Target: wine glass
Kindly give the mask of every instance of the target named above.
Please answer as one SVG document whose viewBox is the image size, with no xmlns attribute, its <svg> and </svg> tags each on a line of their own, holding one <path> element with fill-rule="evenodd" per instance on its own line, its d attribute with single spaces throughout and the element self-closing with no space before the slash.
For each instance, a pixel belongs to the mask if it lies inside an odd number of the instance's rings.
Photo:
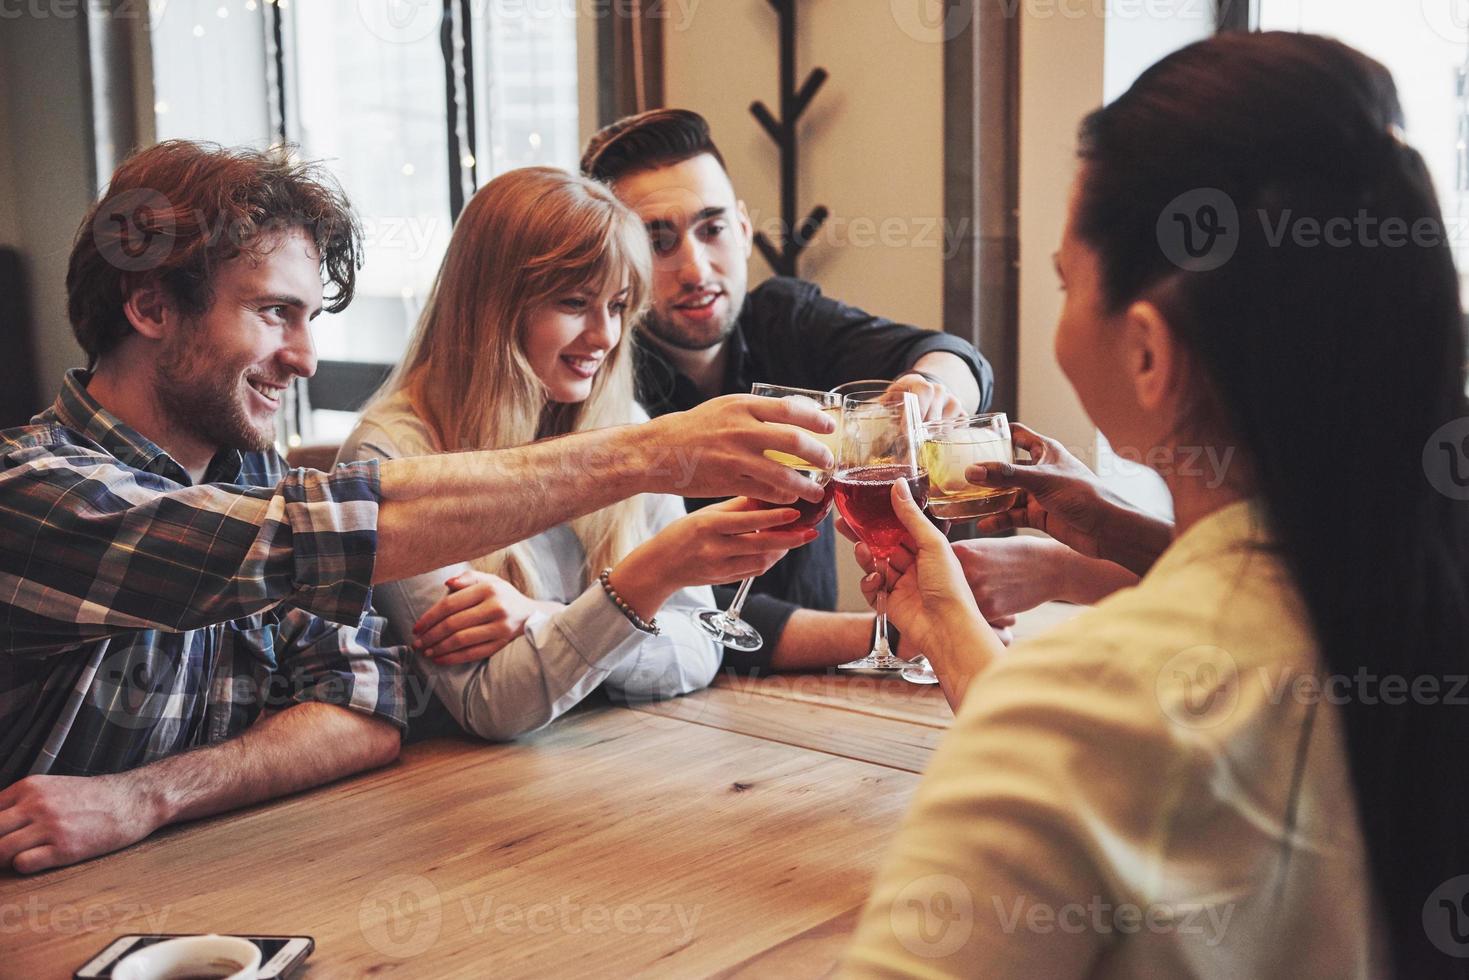
<svg viewBox="0 0 1469 980">
<path fill-rule="evenodd" d="M 939 683 L 939 678 L 925 655 L 920 654 L 911 661 L 906 662 L 904 667 L 900 672 L 900 677 L 910 683 L 926 685 Z"/>
<path fill-rule="evenodd" d="M 830 390 L 831 394 L 838 395 L 842 400 L 849 396 L 870 400 L 889 391 L 894 382 L 890 380 L 874 379 L 859 379 L 836 386 Z"/>
<path fill-rule="evenodd" d="M 907 535 L 892 506 L 891 491 L 898 479 L 906 482 L 915 503 L 921 508 L 927 503 L 928 481 L 919 459 L 922 438 L 917 400 L 912 393 L 891 390 L 885 383 L 883 388 L 846 395 L 843 400 L 841 438 L 834 478 L 836 505 L 847 524 L 869 549 L 885 578 L 889 559 Z M 894 655 L 887 640 L 886 589 L 877 595 L 877 627 L 873 647 L 864 658 L 839 665 L 843 669 L 901 669 L 910 665 Z"/>
<path fill-rule="evenodd" d="M 742 609 L 754 581 L 753 577 L 742 582 L 727 611 L 711 608 L 698 609 L 691 614 L 699 628 L 725 646 L 747 652 L 759 650 L 765 642 L 759 632 L 741 618 Z M 832 470 L 814 465 L 799 457 L 775 450 L 765 450 L 766 457 L 791 468 L 826 489 L 820 502 L 812 502 L 799 497 L 793 504 L 773 504 L 756 500 L 761 508 L 792 508 L 800 512 L 797 519 L 774 530 L 786 531 L 814 528 L 825 519 L 832 506 Z M 755 383 L 750 392 L 757 396 L 781 398 L 804 398 L 812 401 L 839 422 L 842 403 L 841 397 L 832 393 L 760 383 Z M 812 434 L 831 451 L 835 460 L 840 427 L 832 434 Z"/>
<path fill-rule="evenodd" d="M 970 483 L 964 475 L 968 467 L 979 464 L 1014 463 L 1014 454 L 1008 418 L 1004 413 L 986 413 L 924 424 L 924 442 L 921 455 L 929 476 L 929 509 L 934 518 L 964 520 L 991 515 L 1008 510 L 1015 504 L 1020 492 L 1018 488 L 998 488 Z"/>
<path fill-rule="evenodd" d="M 995 488 L 969 483 L 964 474 L 970 465 L 999 462 L 1013 464 L 1014 456 L 1008 419 L 1004 413 L 987 413 L 927 423 L 923 427 L 924 441 L 920 455 L 929 476 L 928 513 L 935 518 L 945 520 L 963 520 L 986 516 L 1008 510 L 1018 498 L 1019 488 Z M 900 674 L 906 681 L 923 684 L 937 683 L 938 679 L 926 657 L 919 656 Z"/>
<path fill-rule="evenodd" d="M 883 395 L 890 389 L 894 382 L 880 379 L 862 379 L 845 383 L 832 389 L 833 392 L 847 396 L 864 396 L 870 398 Z M 903 679 L 916 684 L 937 684 L 938 679 L 926 657 L 921 653 L 906 663 L 900 674 Z M 925 512 L 938 529 L 947 536 L 952 520 L 936 517 L 931 506 L 925 508 Z"/>
</svg>

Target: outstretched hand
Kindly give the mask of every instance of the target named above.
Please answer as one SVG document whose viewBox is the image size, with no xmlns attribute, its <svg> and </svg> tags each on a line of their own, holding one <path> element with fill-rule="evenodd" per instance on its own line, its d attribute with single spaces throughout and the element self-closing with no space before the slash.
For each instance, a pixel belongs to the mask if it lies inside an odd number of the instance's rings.
<svg viewBox="0 0 1469 980">
<path fill-rule="evenodd" d="M 652 490 L 697 498 L 745 495 L 781 505 L 801 499 L 819 503 L 825 490 L 792 469 L 765 456 L 767 449 L 794 456 L 825 468 L 833 463 L 830 450 L 816 436 L 832 433 L 834 420 L 810 400 L 737 394 L 713 398 L 688 411 L 665 414 L 639 427 L 647 438 L 649 472 L 660 476 Z"/>
<path fill-rule="evenodd" d="M 992 462 L 970 466 L 965 475 L 971 483 L 999 488 L 1018 488 L 1025 492 L 1016 506 L 1007 511 L 979 519 L 975 530 L 982 534 L 992 534 L 1016 528 L 1032 528 L 1043 531 L 1081 553 L 1093 557 L 1100 556 L 1099 525 L 1105 518 L 1106 502 L 1098 477 L 1058 441 L 1041 435 L 1018 423 L 1011 423 L 1012 439 L 1015 447 L 1030 453 L 1030 464 Z"/>
<path fill-rule="evenodd" d="M 923 423 L 963 417 L 965 413 L 963 402 L 945 387 L 917 374 L 907 373 L 895 379 L 889 391 L 904 391 L 912 393 L 917 400 L 919 414 Z"/>
<path fill-rule="evenodd" d="M 1171 541 L 1172 525 L 1133 508 L 1104 488 L 1098 476 L 1060 443 L 1017 423 L 1011 425 L 1013 444 L 1030 455 L 1030 464 L 994 462 L 972 465 L 964 474 L 971 483 L 1000 488 L 1021 488 L 1023 495 L 1014 508 L 976 521 L 976 531 L 983 536 L 1017 528 L 1031 528 L 1045 532 L 1083 556 L 1116 562 L 1141 576 Z"/>
<path fill-rule="evenodd" d="M 752 499 L 738 497 L 697 510 L 667 525 L 653 537 L 636 548 L 611 570 L 609 582 L 625 601 L 644 618 L 649 620 L 676 591 L 686 587 L 728 583 L 762 575 L 792 548 L 803 546 L 818 537 L 817 529 L 789 527 L 800 515 L 795 508 L 770 508 Z"/>
<path fill-rule="evenodd" d="M 801 514 L 794 508 L 772 508 L 750 498 L 737 497 L 697 509 L 670 524 L 631 554 L 628 560 L 647 561 L 650 570 L 675 589 L 694 586 L 727 584 L 764 574 L 791 549 L 803 546 L 818 538 L 818 529 L 789 527 Z"/>
<path fill-rule="evenodd" d="M 1013 628 L 1018 620 L 1013 613 L 997 610 L 992 612 L 985 605 L 971 579 L 971 590 L 987 621 L 1003 645 L 1008 647 L 1014 640 Z M 870 574 L 875 573 L 877 565 L 873 562 L 870 549 L 866 546 L 838 513 L 833 521 L 838 532 L 856 545 L 855 551 L 859 564 Z M 966 576 L 971 578 L 963 548 L 969 542 L 961 542 L 956 545 L 951 544 Z M 868 594 L 864 589 L 864 595 L 870 605 L 876 600 L 876 590 Z M 905 553 L 910 556 L 916 553 L 916 546 L 912 549 L 906 549 Z M 914 649 L 916 645 L 911 645 L 905 640 L 903 649 Z"/>
</svg>

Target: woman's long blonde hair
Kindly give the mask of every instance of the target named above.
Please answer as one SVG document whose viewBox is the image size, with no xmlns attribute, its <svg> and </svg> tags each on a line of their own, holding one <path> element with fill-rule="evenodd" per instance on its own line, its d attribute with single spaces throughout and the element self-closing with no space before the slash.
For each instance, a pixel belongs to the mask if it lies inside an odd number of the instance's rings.
<svg viewBox="0 0 1469 980">
<path fill-rule="evenodd" d="M 414 409 L 426 423 L 439 451 L 510 448 L 557 435 L 627 423 L 633 420 L 632 326 L 648 305 L 652 253 L 640 221 L 602 185 L 553 167 L 531 167 L 510 171 L 490 181 L 471 198 L 459 218 L 406 357 L 384 389 L 382 398 L 404 390 Z M 621 340 L 608 354 L 585 401 L 574 404 L 552 403 L 524 352 L 530 316 L 543 304 L 570 291 L 614 292 L 629 285 Z M 587 578 L 619 561 L 648 534 L 642 503 L 636 496 L 571 522 L 587 554 Z M 473 562 L 474 567 L 500 576 L 528 595 L 541 596 L 543 588 L 522 541 Z"/>
</svg>

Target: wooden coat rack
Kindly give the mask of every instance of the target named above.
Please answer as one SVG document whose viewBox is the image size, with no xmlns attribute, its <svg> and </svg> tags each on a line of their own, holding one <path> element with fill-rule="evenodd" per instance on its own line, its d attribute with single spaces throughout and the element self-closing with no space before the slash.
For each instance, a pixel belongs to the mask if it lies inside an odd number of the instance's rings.
<svg viewBox="0 0 1469 980">
<path fill-rule="evenodd" d="M 761 232 L 755 232 L 754 243 L 778 275 L 797 276 L 798 258 L 830 214 L 826 207 L 818 205 L 797 225 L 796 217 L 797 207 L 798 145 L 796 124 L 828 77 L 826 69 L 815 67 L 798 89 L 795 84 L 796 62 L 796 0 L 769 0 L 779 17 L 780 53 L 780 118 L 776 119 L 763 102 L 757 100 L 749 106 L 752 114 L 778 146 L 780 158 L 781 209 L 781 242 L 777 245 Z"/>
</svg>

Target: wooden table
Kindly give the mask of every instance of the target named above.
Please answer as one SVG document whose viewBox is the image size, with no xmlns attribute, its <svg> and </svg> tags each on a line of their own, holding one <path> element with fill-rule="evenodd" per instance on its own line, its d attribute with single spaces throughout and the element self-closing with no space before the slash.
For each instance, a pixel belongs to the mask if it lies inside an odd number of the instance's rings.
<svg viewBox="0 0 1469 980">
<path fill-rule="evenodd" d="M 736 976 L 819 976 L 831 971 L 847 940 L 889 840 L 951 715 L 936 686 L 913 686 L 895 676 L 803 674 L 757 679 L 724 677 L 710 690 L 669 702 L 627 707 L 589 703 L 541 732 L 506 746 L 445 738 L 407 747 L 397 765 L 313 791 L 162 832 L 127 851 L 27 879 L 0 873 L 0 978 L 65 977 L 117 935 L 137 932 L 311 934 L 318 948 L 299 977 Z M 1025 619 L 1022 635 L 1070 612 L 1054 606 Z"/>
</svg>

